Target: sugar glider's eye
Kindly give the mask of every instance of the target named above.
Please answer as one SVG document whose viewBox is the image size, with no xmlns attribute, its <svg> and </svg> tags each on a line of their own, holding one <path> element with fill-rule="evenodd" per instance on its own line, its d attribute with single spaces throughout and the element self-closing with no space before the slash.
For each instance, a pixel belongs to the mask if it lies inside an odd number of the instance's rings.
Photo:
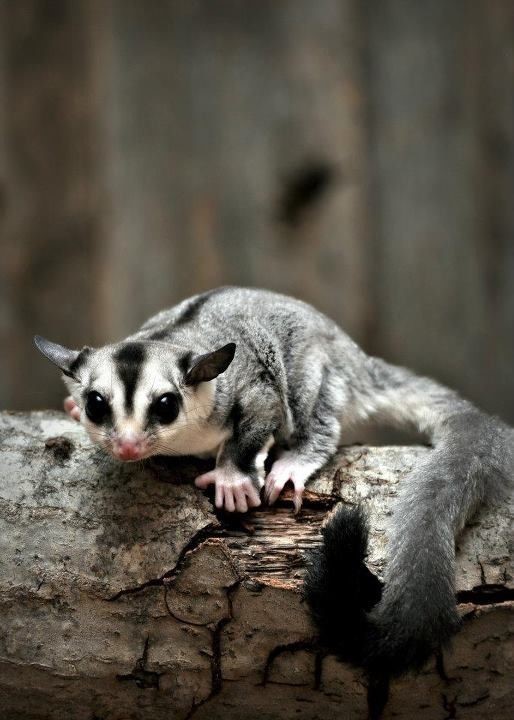
<svg viewBox="0 0 514 720">
<path fill-rule="evenodd" d="M 90 391 L 87 396 L 85 409 L 87 417 L 95 424 L 99 424 L 103 422 L 109 414 L 110 410 L 108 402 L 102 395 L 95 391 Z"/>
<path fill-rule="evenodd" d="M 159 397 L 152 403 L 151 410 L 153 416 L 162 424 L 169 424 L 175 420 L 179 413 L 179 402 L 177 396 L 173 393 L 166 393 Z"/>
</svg>

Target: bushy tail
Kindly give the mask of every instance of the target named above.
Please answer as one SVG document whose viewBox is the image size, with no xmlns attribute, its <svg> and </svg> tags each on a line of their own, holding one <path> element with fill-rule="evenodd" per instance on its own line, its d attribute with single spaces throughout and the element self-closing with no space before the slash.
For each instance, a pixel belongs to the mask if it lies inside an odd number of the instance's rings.
<svg viewBox="0 0 514 720">
<path fill-rule="evenodd" d="M 372 677 L 398 675 L 408 670 L 420 668 L 434 651 L 445 645 L 460 625 L 455 603 L 455 536 L 482 502 L 512 482 L 513 458 L 512 453 L 513 431 L 498 420 L 480 412 L 453 392 L 426 378 L 419 378 L 408 371 L 371 357 L 358 397 L 358 413 L 380 418 L 398 426 L 414 427 L 429 436 L 435 449 L 403 480 L 389 533 L 388 560 L 382 597 L 364 565 L 367 539 L 366 519 L 361 509 L 339 506 L 324 526 L 322 548 L 313 556 L 306 582 L 307 600 L 319 625 L 323 641 L 343 658 L 364 666 Z"/>
<path fill-rule="evenodd" d="M 359 507 L 350 507 L 340 504 L 333 511 L 322 529 L 323 545 L 311 553 L 305 584 L 305 591 L 311 612 L 319 628 L 320 640 L 325 646 L 336 648 L 342 659 L 358 664 L 362 663 L 362 640 L 366 633 L 369 622 L 367 614 L 381 597 L 381 584 L 377 577 L 371 573 L 364 563 L 367 552 L 368 526 L 364 510 Z"/>
</svg>

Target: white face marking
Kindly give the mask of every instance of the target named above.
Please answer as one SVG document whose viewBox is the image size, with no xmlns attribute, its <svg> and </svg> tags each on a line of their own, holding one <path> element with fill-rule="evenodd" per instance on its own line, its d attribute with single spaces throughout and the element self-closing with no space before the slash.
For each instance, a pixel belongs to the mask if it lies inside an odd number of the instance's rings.
<svg viewBox="0 0 514 720">
<path fill-rule="evenodd" d="M 213 455 L 222 442 L 230 435 L 230 431 L 208 422 L 214 403 L 216 379 L 191 387 L 182 386 L 182 376 L 175 359 L 150 353 L 141 367 L 131 410 L 127 413 L 124 384 L 119 377 L 111 353 L 106 349 L 100 351 L 84 371 L 81 385 L 67 378 L 67 384 L 75 400 L 81 409 L 81 420 L 93 442 L 120 459 L 141 459 L 155 455 Z M 151 404 L 168 392 L 182 398 L 178 416 L 168 424 L 160 424 L 149 412 Z M 111 411 L 110 421 L 104 424 L 97 424 L 89 420 L 86 414 L 83 394 L 86 387 L 89 392 L 98 392 L 109 404 Z M 120 454 L 120 450 L 129 446 L 138 447 L 132 456 Z"/>
<path fill-rule="evenodd" d="M 219 445 L 230 436 L 230 431 L 226 428 L 221 428 L 208 423 L 207 420 L 213 409 L 216 384 L 216 379 L 203 383 L 193 388 L 184 388 L 183 397 L 184 403 L 176 422 L 161 431 L 162 441 L 170 450 L 169 454 L 192 455 L 215 455 Z"/>
</svg>

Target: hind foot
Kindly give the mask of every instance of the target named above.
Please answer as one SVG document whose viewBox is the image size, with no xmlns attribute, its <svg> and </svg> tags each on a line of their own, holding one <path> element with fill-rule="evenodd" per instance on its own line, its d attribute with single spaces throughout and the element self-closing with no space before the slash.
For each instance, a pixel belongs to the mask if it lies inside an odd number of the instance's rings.
<svg viewBox="0 0 514 720">
<path fill-rule="evenodd" d="M 292 482 L 294 489 L 293 503 L 295 513 L 298 513 L 301 507 L 304 488 L 306 482 L 309 478 L 318 468 L 319 464 L 313 462 L 309 463 L 295 455 L 293 452 L 285 452 L 279 459 L 274 462 L 269 473 L 266 478 L 265 483 L 265 491 L 264 495 L 266 502 L 271 505 L 276 501 L 284 487 L 288 482 Z"/>
</svg>

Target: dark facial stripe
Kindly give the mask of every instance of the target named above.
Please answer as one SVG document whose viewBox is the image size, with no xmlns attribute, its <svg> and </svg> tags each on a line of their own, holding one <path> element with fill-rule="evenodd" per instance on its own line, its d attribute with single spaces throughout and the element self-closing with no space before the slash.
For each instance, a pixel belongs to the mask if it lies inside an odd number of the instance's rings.
<svg viewBox="0 0 514 720">
<path fill-rule="evenodd" d="M 211 298 L 227 289 L 224 287 L 220 287 L 203 293 L 189 303 L 183 311 L 174 322 L 172 326 L 177 327 L 186 324 L 194 320 L 198 315 L 201 309 L 207 302 Z"/>
<path fill-rule="evenodd" d="M 80 352 L 76 359 L 72 362 L 69 368 L 72 377 L 77 373 L 79 369 L 83 366 L 91 352 L 91 348 L 85 346 Z"/>
<path fill-rule="evenodd" d="M 179 366 L 184 376 L 190 368 L 193 356 L 193 352 L 187 352 L 178 358 L 178 364 Z"/>
<path fill-rule="evenodd" d="M 174 330 L 194 321 L 198 316 L 202 308 L 212 297 L 221 293 L 230 288 L 227 287 L 220 287 L 205 292 L 201 294 L 194 299 L 189 301 L 183 311 L 173 321 L 168 323 L 163 327 L 159 327 L 152 331 L 147 335 L 148 339 L 158 341 L 171 339 L 173 335 Z"/>
<path fill-rule="evenodd" d="M 144 346 L 140 343 L 126 343 L 119 348 L 114 355 L 114 360 L 116 364 L 118 374 L 125 388 L 125 406 L 127 413 L 133 411 L 133 403 L 134 395 L 141 372 L 141 369 L 146 356 Z"/>
<path fill-rule="evenodd" d="M 169 338 L 170 334 L 170 328 L 168 325 L 164 328 L 162 328 L 151 333 L 147 336 L 149 340 L 160 341 Z"/>
</svg>

